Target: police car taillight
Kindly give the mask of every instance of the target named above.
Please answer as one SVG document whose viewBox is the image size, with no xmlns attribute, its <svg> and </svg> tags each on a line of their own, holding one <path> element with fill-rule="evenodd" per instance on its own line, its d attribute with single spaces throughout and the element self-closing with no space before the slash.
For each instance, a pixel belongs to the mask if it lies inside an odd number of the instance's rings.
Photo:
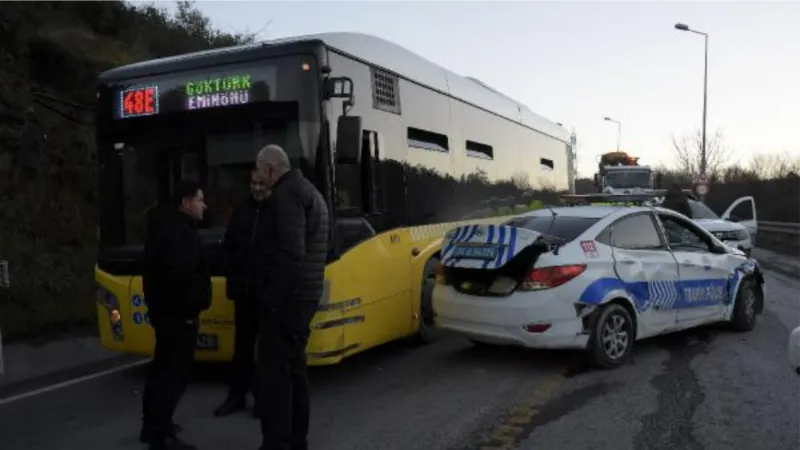
<svg viewBox="0 0 800 450">
<path fill-rule="evenodd" d="M 527 291 L 534 291 L 550 289 L 561 285 L 582 274 L 586 270 L 586 265 L 582 264 L 572 265 L 554 266 L 531 269 L 521 284 L 518 290 Z"/>
</svg>

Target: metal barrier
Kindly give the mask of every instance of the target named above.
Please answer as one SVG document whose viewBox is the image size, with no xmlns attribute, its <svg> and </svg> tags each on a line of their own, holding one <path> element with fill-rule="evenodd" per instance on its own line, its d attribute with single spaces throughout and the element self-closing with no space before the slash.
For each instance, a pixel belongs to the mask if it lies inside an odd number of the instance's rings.
<svg viewBox="0 0 800 450">
<path fill-rule="evenodd" d="M 758 247 L 774 251 L 788 255 L 797 256 L 800 252 L 800 223 L 773 222 L 763 221 L 758 221 L 758 229 L 754 244 Z"/>
<path fill-rule="evenodd" d="M 800 235 L 800 223 L 773 222 L 759 221 L 758 224 L 758 235 L 762 232 L 779 234 L 794 235 Z"/>
</svg>

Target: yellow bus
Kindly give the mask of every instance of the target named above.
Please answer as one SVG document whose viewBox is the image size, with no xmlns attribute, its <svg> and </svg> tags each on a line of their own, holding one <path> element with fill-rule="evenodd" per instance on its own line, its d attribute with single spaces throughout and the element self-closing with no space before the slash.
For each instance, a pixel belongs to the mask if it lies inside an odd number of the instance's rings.
<svg viewBox="0 0 800 450">
<path fill-rule="evenodd" d="M 334 364 L 351 355 L 392 340 L 416 335 L 424 343 L 436 338 L 429 298 L 443 233 L 464 220 L 480 218 L 497 222 L 501 216 L 539 205 L 530 194 L 540 185 L 567 191 L 573 177 L 569 134 L 563 127 L 540 116 L 475 79 L 459 76 L 383 39 L 357 33 L 331 33 L 271 41 L 142 62 L 106 71 L 98 77 L 97 143 L 99 156 L 100 242 L 96 270 L 99 336 L 104 346 L 118 352 L 150 356 L 155 342 L 143 296 L 139 262 L 145 239 L 147 211 L 165 201 L 178 179 L 195 178 L 204 185 L 209 210 L 201 228 L 213 277 L 213 303 L 202 315 L 196 360 L 225 362 L 232 358 L 234 333 L 233 306 L 226 297 L 221 242 L 231 206 L 246 197 L 248 178 L 258 148 L 270 143 L 282 145 L 297 168 L 321 190 L 330 207 L 334 237 L 326 277 L 326 289 L 314 319 L 307 351 L 309 365 Z"/>
</svg>

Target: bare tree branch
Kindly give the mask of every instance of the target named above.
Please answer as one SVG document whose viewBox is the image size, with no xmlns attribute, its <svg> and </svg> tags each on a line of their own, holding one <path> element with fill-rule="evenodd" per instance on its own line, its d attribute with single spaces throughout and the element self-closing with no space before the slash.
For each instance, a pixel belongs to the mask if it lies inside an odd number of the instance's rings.
<svg viewBox="0 0 800 450">
<path fill-rule="evenodd" d="M 788 177 L 791 173 L 800 174 L 800 158 L 794 156 L 789 154 L 773 153 L 769 154 L 758 154 L 752 156 L 747 166 L 748 170 L 754 173 L 757 178 L 762 180 Z"/>
<path fill-rule="evenodd" d="M 685 174 L 695 178 L 699 177 L 702 158 L 702 130 L 698 130 L 696 133 L 688 135 L 679 138 L 672 136 L 673 152 L 676 160 L 674 166 L 674 170 Z M 712 134 L 707 136 L 706 149 L 706 172 L 707 176 L 716 176 L 720 175 L 722 167 L 730 160 L 730 150 L 724 142 L 724 136 L 721 130 L 718 130 Z"/>
</svg>

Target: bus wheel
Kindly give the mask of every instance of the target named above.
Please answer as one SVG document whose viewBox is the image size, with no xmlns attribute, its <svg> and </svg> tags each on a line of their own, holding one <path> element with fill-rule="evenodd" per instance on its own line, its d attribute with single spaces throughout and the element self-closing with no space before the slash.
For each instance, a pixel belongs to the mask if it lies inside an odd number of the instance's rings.
<svg viewBox="0 0 800 450">
<path fill-rule="evenodd" d="M 433 256 L 427 262 L 423 270 L 420 305 L 419 308 L 419 329 L 416 337 L 419 342 L 424 344 L 428 344 L 433 342 L 441 337 L 442 331 L 436 328 L 434 320 L 435 315 L 432 306 L 432 295 L 436 280 L 436 270 L 440 262 L 439 257 Z"/>
</svg>

